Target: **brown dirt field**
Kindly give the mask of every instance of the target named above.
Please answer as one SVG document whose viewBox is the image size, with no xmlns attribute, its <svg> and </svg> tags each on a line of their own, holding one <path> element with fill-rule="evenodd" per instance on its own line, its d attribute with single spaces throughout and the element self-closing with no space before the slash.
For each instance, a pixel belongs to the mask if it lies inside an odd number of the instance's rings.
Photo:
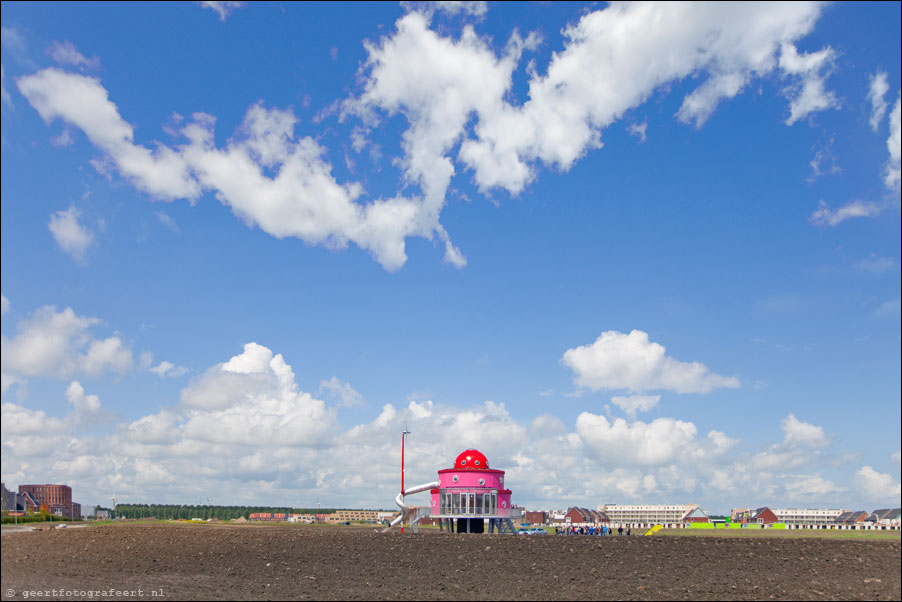
<svg viewBox="0 0 902 602">
<path fill-rule="evenodd" d="M 871 600 L 900 599 L 900 541 L 858 541 L 796 538 L 626 537 L 586 537 L 440 534 L 436 532 L 376 534 L 372 528 L 291 526 L 132 524 L 10 534 L 2 537 L 2 583 L 4 600 L 34 599 L 86 599 L 90 590 L 94 598 L 119 599 L 108 590 L 124 591 L 139 599 L 294 599 L 557 600 Z"/>
</svg>

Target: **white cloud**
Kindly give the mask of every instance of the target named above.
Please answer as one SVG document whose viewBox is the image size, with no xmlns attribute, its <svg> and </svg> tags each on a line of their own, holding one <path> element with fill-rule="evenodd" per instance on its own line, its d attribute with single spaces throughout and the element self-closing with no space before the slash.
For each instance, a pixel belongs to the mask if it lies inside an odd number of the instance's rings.
<svg viewBox="0 0 902 602">
<path fill-rule="evenodd" d="M 5 476 L 8 457 L 20 458 L 20 465 L 25 462 L 34 462 L 58 452 L 68 439 L 70 426 L 66 420 L 51 416 L 40 410 L 31 410 L 23 406 L 11 403 L 3 403 L 0 419 L 2 423 L 2 440 L 4 471 Z"/>
<path fill-rule="evenodd" d="M 108 98 L 108 94 L 98 79 L 66 72 L 53 67 L 16 80 L 19 90 L 47 123 L 59 119 L 78 127 L 86 134 L 93 144 L 108 154 L 122 175 L 140 189 L 156 197 L 166 200 L 177 198 L 196 199 L 200 193 L 200 187 L 189 175 L 184 161 L 172 150 L 162 145 L 154 152 L 133 143 L 135 129 L 121 118 L 117 108 Z"/>
<path fill-rule="evenodd" d="M 900 313 L 902 310 L 902 298 L 896 297 L 896 298 L 887 300 L 883 302 L 872 311 L 872 316 L 879 318 L 888 317 L 899 317 Z"/>
<path fill-rule="evenodd" d="M 875 203 L 863 201 L 850 201 L 838 209 L 834 210 L 824 201 L 820 199 L 818 209 L 809 217 L 809 221 L 814 224 L 822 227 L 835 226 L 848 219 L 859 217 L 870 217 L 879 214 L 883 209 Z"/>
<path fill-rule="evenodd" d="M 47 69 L 18 80 L 19 89 L 47 123 L 58 118 L 82 129 L 95 146 L 107 153 L 107 161 L 137 188 L 165 201 L 183 197 L 193 202 L 205 190 L 214 190 L 218 199 L 249 225 L 256 225 L 276 238 L 295 237 L 333 249 L 343 249 L 349 240 L 371 253 L 388 271 L 398 270 L 406 261 L 405 240 L 409 235 L 430 238 L 435 232 L 446 242 L 446 260 L 461 267 L 465 261 L 438 223 L 438 212 L 420 201 L 402 198 L 382 199 L 363 205 L 355 202 L 363 190 L 359 184 L 340 185 L 331 174 L 331 167 L 322 157 L 324 149 L 310 137 L 295 139 L 293 132 L 298 119 L 288 110 L 266 109 L 259 103 L 250 107 L 236 137 L 229 140 L 224 148 L 214 146 L 214 117 L 200 113 L 180 131 L 189 142 L 176 149 L 158 143 L 154 151 L 134 143 L 133 127 L 122 119 L 99 80 L 54 69 Z M 103 160 L 95 165 L 105 170 L 109 167 Z"/>
<path fill-rule="evenodd" d="M 195 2 L 199 5 L 212 10 L 218 14 L 221 21 L 225 22 L 227 18 L 235 9 L 244 7 L 246 3 L 242 1 L 230 0 L 203 0 Z"/>
<path fill-rule="evenodd" d="M 10 309 L 10 303 L 8 299 L 4 295 L 0 294 L 0 315 L 5 315 Z"/>
<path fill-rule="evenodd" d="M 0 63 L 0 98 L 2 98 L 2 105 L 10 108 L 13 106 L 12 102 L 11 97 L 6 87 L 5 71 L 5 67 Z"/>
<path fill-rule="evenodd" d="M 91 375 L 97 375 L 107 370 L 111 370 L 121 374 L 129 370 L 133 362 L 132 352 L 127 348 L 118 336 L 113 336 L 102 340 L 94 340 L 89 342 L 85 353 L 80 355 L 78 368 L 80 372 Z"/>
<path fill-rule="evenodd" d="M 14 28 L 5 26 L 0 27 L 0 42 L 4 48 L 17 52 L 21 52 L 25 50 L 26 46 L 24 38 L 20 32 Z"/>
<path fill-rule="evenodd" d="M 836 54 L 829 47 L 817 52 L 800 55 L 792 44 L 784 42 L 780 58 L 780 66 L 786 74 L 800 75 L 801 81 L 787 90 L 787 94 L 791 97 L 790 114 L 786 121 L 786 125 L 791 125 L 797 121 L 806 117 L 811 113 L 839 106 L 839 101 L 833 93 L 825 89 L 824 80 L 827 76 L 824 72 L 829 72 Z"/>
<path fill-rule="evenodd" d="M 70 65 L 75 67 L 96 70 L 100 68 L 100 59 L 96 55 L 89 59 L 82 55 L 71 41 L 67 40 L 63 42 L 55 41 L 51 46 L 47 48 L 46 53 L 56 62 L 63 65 Z"/>
<path fill-rule="evenodd" d="M 739 381 L 734 377 L 726 377 L 710 372 L 707 367 L 698 362 L 682 362 L 665 355 L 666 350 L 661 344 L 650 342 L 647 333 L 634 329 L 628 334 L 612 331 L 603 332 L 593 344 L 567 350 L 562 357 L 562 363 L 574 371 L 574 380 L 577 386 L 597 391 L 603 389 L 625 389 L 631 392 L 640 392 L 654 390 L 669 390 L 679 393 L 707 393 L 715 389 L 724 387 L 733 388 L 739 387 Z"/>
<path fill-rule="evenodd" d="M 886 112 L 888 106 L 885 99 L 885 96 L 889 89 L 887 73 L 880 71 L 871 76 L 870 81 L 868 95 L 868 99 L 871 105 L 871 111 L 869 119 L 869 123 L 872 129 L 876 132 Z"/>
<path fill-rule="evenodd" d="M 430 16 L 436 11 L 440 11 L 452 16 L 463 14 L 479 17 L 483 16 L 488 12 L 487 2 L 480 0 L 473 1 L 457 0 L 417 1 L 412 1 L 402 0 L 401 4 L 407 11 L 416 11 L 425 15 Z"/>
<path fill-rule="evenodd" d="M 830 445 L 833 437 L 827 435 L 821 427 L 798 420 L 791 412 L 781 423 L 781 427 L 784 433 L 784 438 L 781 443 L 772 445 L 765 451 L 757 453 L 751 460 L 751 466 L 756 470 L 765 471 L 793 469 L 813 462 L 819 456 L 820 450 Z"/>
<path fill-rule="evenodd" d="M 900 179 L 902 179 L 902 117 L 900 113 L 902 105 L 902 94 L 900 94 L 890 114 L 890 135 L 887 141 L 887 145 L 890 156 L 885 167 L 885 176 L 884 180 L 886 187 L 899 193 L 900 189 Z"/>
<path fill-rule="evenodd" d="M 93 413 L 98 412 L 101 408 L 99 397 L 96 395 L 91 395 L 87 394 L 81 384 L 77 381 L 72 381 L 66 391 L 66 396 L 67 400 L 74 408 L 76 412 L 83 413 Z"/>
<path fill-rule="evenodd" d="M 647 142 L 647 121 L 644 121 L 640 124 L 630 124 L 627 128 L 630 134 L 639 137 L 641 143 Z"/>
<path fill-rule="evenodd" d="M 902 495 L 902 485 L 894 480 L 891 475 L 877 472 L 870 466 L 864 466 L 856 472 L 856 484 L 860 487 L 862 492 L 871 500 L 878 502 L 891 502 L 897 505 Z"/>
<path fill-rule="evenodd" d="M 452 155 L 469 170 L 482 191 L 499 186 L 516 195 L 535 177 L 538 163 L 566 170 L 586 152 L 601 145 L 602 130 L 648 98 L 657 89 L 696 77 L 703 83 L 685 98 L 678 118 L 701 126 L 722 99 L 737 95 L 754 78 L 777 72 L 789 80 L 790 123 L 836 103 L 822 83 L 834 56 L 831 48 L 800 55 L 793 44 L 812 29 L 822 10 L 819 4 L 738 5 L 661 3 L 655 4 L 618 4 L 589 13 L 565 30 L 566 46 L 554 55 L 544 74 L 529 66 L 529 98 L 523 105 L 510 104 L 508 93 L 522 52 L 538 45 L 537 34 L 523 39 L 515 32 L 500 55 L 469 26 L 456 40 L 432 31 L 426 15 L 414 11 L 399 19 L 394 33 L 367 47 L 363 93 L 343 105 L 343 113 L 362 116 L 368 129 L 376 126 L 380 112 L 404 114 L 410 124 L 401 141 L 402 188 L 414 183 L 421 195 L 356 202 L 363 190 L 357 183 L 341 184 L 333 177 L 322 147 L 311 138 L 294 138 L 295 118 L 290 112 L 251 106 L 239 135 L 217 149 L 213 132 L 213 118 L 199 113 L 182 131 L 189 143 L 174 149 L 157 142 L 153 150 L 134 142 L 134 128 L 123 119 L 98 80 L 50 68 L 18 80 L 18 88 L 47 123 L 58 118 L 83 130 L 106 157 L 94 164 L 103 171 L 117 171 L 139 189 L 157 198 L 194 200 L 209 189 L 240 218 L 278 238 L 290 236 L 338 250 L 352 242 L 371 253 L 387 270 L 398 270 L 406 261 L 405 240 L 412 235 L 443 243 L 446 262 L 457 267 L 466 266 L 466 258 L 439 221 L 450 182 L 457 171 Z M 450 4 L 436 8 L 482 14 L 485 4 Z M 208 3 L 224 21 L 233 3 Z M 359 150 L 362 132 L 358 131 L 353 144 Z"/>
<path fill-rule="evenodd" d="M 95 239 L 92 231 L 79 223 L 80 212 L 72 205 L 68 210 L 55 212 L 51 214 L 48 226 L 58 246 L 80 264 L 84 264 L 86 260 L 85 255 L 88 248 L 95 244 Z"/>
<path fill-rule="evenodd" d="M 178 233 L 182 233 L 178 225 L 173 218 L 166 213 L 162 211 L 158 211 L 156 214 L 158 221 L 169 229 L 173 232 Z"/>
<path fill-rule="evenodd" d="M 784 485 L 785 492 L 789 499 L 806 498 L 811 498 L 828 499 L 837 495 L 846 490 L 836 484 L 817 475 L 789 475 Z"/>
<path fill-rule="evenodd" d="M 841 173 L 842 169 L 837 165 L 835 157 L 832 150 L 834 139 L 832 138 L 822 149 L 818 150 L 814 158 L 808 163 L 811 167 L 811 174 L 806 180 L 812 182 L 822 175 L 827 174 L 836 174 Z"/>
<path fill-rule="evenodd" d="M 269 349 L 255 343 L 247 343 L 243 352 L 225 363 L 210 369 L 182 392 L 182 403 L 188 408 L 187 419 L 182 428 L 186 438 L 213 443 L 264 446 L 318 446 L 326 444 L 331 431 L 337 428 L 333 412 L 326 409 L 325 404 L 307 393 L 298 391 L 293 371 L 280 355 L 273 355 Z"/>
<path fill-rule="evenodd" d="M 147 369 L 161 378 L 172 378 L 182 376 L 188 372 L 188 369 L 182 366 L 177 366 L 171 362 L 165 360 L 154 366 Z"/>
<path fill-rule="evenodd" d="M 328 505 L 355 507 L 384 507 L 391 504 L 398 487 L 400 453 L 397 434 L 405 427 L 413 433 L 407 438 L 406 483 L 417 484 L 434 480 L 438 469 L 449 467 L 456 454 L 470 446 L 485 452 L 492 467 L 503 469 L 517 502 L 534 508 L 572 504 L 589 505 L 626 499 L 646 503 L 663 503 L 678 499 L 731 503 L 733 497 L 769 496 L 770 502 L 838 495 L 844 488 L 818 476 L 791 479 L 752 467 L 750 461 L 734 451 L 739 441 L 716 429 L 701 438 L 695 423 L 662 417 L 651 422 L 612 420 L 584 411 L 570 429 L 553 415 L 540 415 L 525 424 L 511 416 L 504 404 L 489 401 L 465 407 L 443 405 L 432 401 L 410 401 L 403 405 L 385 404 L 377 417 L 347 429 L 339 427 L 332 409 L 297 387 L 293 372 L 282 356 L 259 344 L 248 343 L 242 352 L 211 368 L 183 391 L 182 402 L 120 425 L 106 436 L 78 436 L 79 412 L 100 412 L 100 401 L 73 381 L 65 392 L 74 411 L 63 420 L 17 404 L 3 404 L 3 479 L 63 478 L 86 496 L 118 491 L 120 501 L 158 500 L 178 503 L 207 496 L 235 503 L 254 503 L 263 491 L 272 504 L 313 504 L 317 499 Z M 815 450 L 825 440 L 820 431 L 789 416 L 783 422 L 785 451 Z"/>
<path fill-rule="evenodd" d="M 336 377 L 333 376 L 330 380 L 320 380 L 320 390 L 339 400 L 343 406 L 361 405 L 365 398 L 351 386 L 350 383 L 342 381 Z"/>
<path fill-rule="evenodd" d="M 660 395 L 635 395 L 631 396 L 615 396 L 611 398 L 612 403 L 619 407 L 632 418 L 635 418 L 638 411 L 646 412 L 656 407 L 660 399 Z"/>
<path fill-rule="evenodd" d="M 872 253 L 870 256 L 858 262 L 854 265 L 855 269 L 860 271 L 867 272 L 874 274 L 881 274 L 898 271 L 899 267 L 899 261 L 892 257 L 882 257 Z"/>
<path fill-rule="evenodd" d="M 20 321 L 17 326 L 18 334 L 11 339 L 2 334 L 2 366 L 5 393 L 8 378 L 14 380 L 22 376 L 43 376 L 66 378 L 77 373 L 96 375 L 109 370 L 122 374 L 132 366 L 132 354 L 117 335 L 103 339 L 95 339 L 89 332 L 92 327 L 101 324 L 99 319 L 79 316 L 69 307 L 59 313 L 53 306 L 45 306 L 35 311 L 31 319 Z"/>
<path fill-rule="evenodd" d="M 689 461 L 700 454 L 701 448 L 696 441 L 697 430 L 694 424 L 670 418 L 659 418 L 647 424 L 640 421 L 629 423 L 622 419 L 617 419 L 610 423 L 604 416 L 583 412 L 577 417 L 576 432 L 587 447 L 600 457 L 617 466 L 653 465 L 668 465 L 680 460 Z"/>
<path fill-rule="evenodd" d="M 564 31 L 568 41 L 563 51 L 555 53 L 544 77 L 530 67 L 529 100 L 519 107 L 506 102 L 512 73 L 523 50 L 534 47 L 538 38 L 513 36 L 500 57 L 468 27 L 456 41 L 429 30 L 428 16 L 412 12 L 398 21 L 395 33 L 367 46 L 369 55 L 364 93 L 344 106 L 345 114 L 356 113 L 374 125 L 379 111 L 404 114 L 410 126 L 403 136 L 405 180 L 419 185 L 424 194 L 425 212 L 430 218 L 439 214 L 455 167 L 449 155 L 459 142 L 458 160 L 473 170 L 476 183 L 484 191 L 499 186 L 516 195 L 534 178 L 536 161 L 566 170 L 589 149 L 600 147 L 600 132 L 630 109 L 645 101 L 656 88 L 689 76 L 709 74 L 708 80 L 684 101 L 679 118 L 701 124 L 711 113 L 720 99 L 737 94 L 751 78 L 779 68 L 792 81 L 801 82 L 793 96 L 791 121 L 831 105 L 831 94 L 823 89 L 821 74 L 833 57 L 830 48 L 810 55 L 799 55 L 791 43 L 809 32 L 821 11 L 819 4 L 767 6 L 658 3 L 615 5 L 586 15 Z M 443 229 L 437 226 L 434 231 L 447 243 Z M 472 137 L 466 131 L 472 118 Z"/>
<path fill-rule="evenodd" d="M 799 421 L 792 412 L 780 423 L 785 435 L 784 443 L 790 446 L 794 446 L 801 445 L 813 448 L 823 448 L 830 444 L 830 438 L 824 432 L 822 427 Z"/>
</svg>

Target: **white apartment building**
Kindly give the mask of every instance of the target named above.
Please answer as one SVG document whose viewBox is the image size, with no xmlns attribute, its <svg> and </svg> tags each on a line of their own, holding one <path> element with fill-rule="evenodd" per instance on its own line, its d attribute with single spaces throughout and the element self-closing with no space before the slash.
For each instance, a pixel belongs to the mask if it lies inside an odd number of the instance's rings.
<svg viewBox="0 0 902 602">
<path fill-rule="evenodd" d="M 836 518 L 846 511 L 842 509 L 812 509 L 790 508 L 771 508 L 772 512 L 777 516 L 778 522 L 795 525 L 823 525 L 833 523 Z"/>
<path fill-rule="evenodd" d="M 700 507 L 696 504 L 668 505 L 631 505 L 605 504 L 597 507 L 597 510 L 605 513 L 612 524 L 670 524 L 681 523 L 686 515 Z"/>
</svg>

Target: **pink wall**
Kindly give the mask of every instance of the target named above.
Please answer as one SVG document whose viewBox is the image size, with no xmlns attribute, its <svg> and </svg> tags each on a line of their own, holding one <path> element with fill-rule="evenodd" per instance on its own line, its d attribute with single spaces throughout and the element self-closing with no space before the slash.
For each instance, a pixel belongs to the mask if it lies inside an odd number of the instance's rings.
<svg viewBox="0 0 902 602">
<path fill-rule="evenodd" d="M 504 489 L 504 471 L 496 470 L 479 471 L 473 470 L 464 470 L 456 471 L 452 469 L 439 471 L 440 488 L 462 487 L 466 487 L 498 489 Z M 484 484 L 479 483 L 480 478 L 485 480 Z M 454 482 L 453 477 L 458 476 L 458 481 Z"/>
</svg>

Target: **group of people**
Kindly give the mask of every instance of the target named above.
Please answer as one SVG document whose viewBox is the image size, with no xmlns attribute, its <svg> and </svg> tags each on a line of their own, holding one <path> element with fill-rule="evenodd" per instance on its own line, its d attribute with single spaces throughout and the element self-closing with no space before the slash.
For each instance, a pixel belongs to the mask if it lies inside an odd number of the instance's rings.
<svg viewBox="0 0 902 602">
<path fill-rule="evenodd" d="M 602 536 L 613 536 L 615 531 L 614 527 L 610 527 L 606 525 L 586 526 L 580 526 L 566 525 L 565 527 L 555 527 L 555 534 L 560 535 L 579 535 Z M 618 536 L 631 535 L 631 527 L 628 526 L 624 529 L 622 525 L 617 527 L 616 531 Z"/>
</svg>

